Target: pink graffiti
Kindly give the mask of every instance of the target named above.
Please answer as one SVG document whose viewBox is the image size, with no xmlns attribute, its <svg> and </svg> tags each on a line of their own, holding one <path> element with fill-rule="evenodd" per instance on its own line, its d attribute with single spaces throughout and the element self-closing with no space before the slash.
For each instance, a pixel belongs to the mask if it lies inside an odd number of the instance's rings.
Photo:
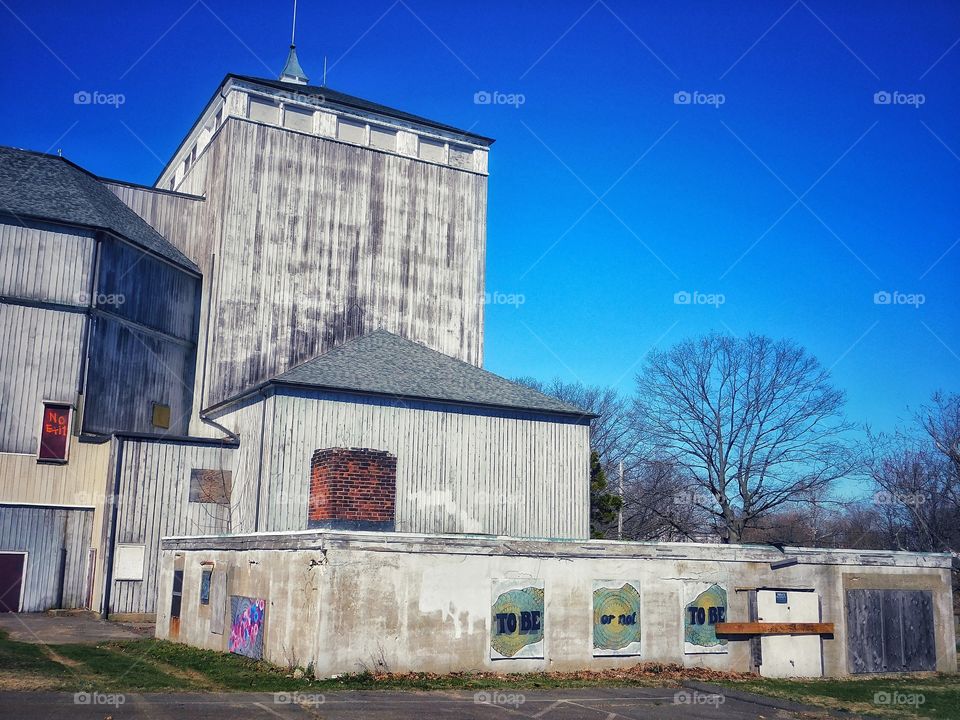
<svg viewBox="0 0 960 720">
<path fill-rule="evenodd" d="M 233 620 L 229 643 L 230 652 L 248 655 L 255 646 L 262 627 L 265 609 L 265 601 L 261 599 L 245 600 L 245 607 Z"/>
</svg>

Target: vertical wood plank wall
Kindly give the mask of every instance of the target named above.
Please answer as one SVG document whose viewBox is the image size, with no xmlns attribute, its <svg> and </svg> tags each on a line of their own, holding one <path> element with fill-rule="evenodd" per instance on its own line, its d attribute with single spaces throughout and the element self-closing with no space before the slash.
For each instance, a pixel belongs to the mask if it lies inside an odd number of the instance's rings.
<svg viewBox="0 0 960 720">
<path fill-rule="evenodd" d="M 87 552 L 90 542 L 93 514 L 93 510 L 16 506 L 0 506 L 0 551 L 26 551 L 28 555 L 22 608 L 24 612 L 38 612 L 57 607 L 60 584 L 61 552 L 66 549 L 65 574 L 63 580 L 63 608 L 81 608 L 86 600 L 87 576 Z"/>
<path fill-rule="evenodd" d="M 42 224 L 26 226 L 0 223 L 0 337 L 3 341 L 0 345 L 0 452 L 36 454 L 43 399 L 75 403 L 77 395 L 81 357 L 80 347 L 86 321 L 82 310 L 86 306 L 95 241 L 92 233 L 80 231 L 74 232 Z M 59 307 L 31 306 L 17 303 L 48 303 Z"/>
<path fill-rule="evenodd" d="M 479 533 L 529 537 L 589 538 L 589 426 L 532 414 L 455 409 L 445 405 L 384 400 L 297 390 L 307 396 L 277 394 L 267 399 L 262 467 L 258 467 L 259 452 L 250 446 L 258 442 L 256 403 L 244 408 L 242 441 L 234 479 L 246 497 L 256 494 L 258 479 L 251 473 L 262 472 L 259 528 L 254 528 L 246 517 L 238 519 L 236 532 L 297 530 L 306 528 L 310 460 L 315 449 L 333 447 L 358 447 L 385 450 L 397 455 L 397 532 Z M 217 420 L 235 430 L 238 418 L 232 414 Z"/>
<path fill-rule="evenodd" d="M 202 405 L 209 406 L 330 348 L 337 342 L 381 327 L 478 366 L 482 363 L 483 306 L 487 178 L 482 175 L 231 117 L 224 123 L 192 167 L 179 189 L 206 198 L 201 201 L 114 184 L 109 188 L 197 263 L 205 275 L 205 302 L 211 303 L 209 360 Z"/>
<path fill-rule="evenodd" d="M 112 580 L 111 605 L 113 613 L 154 613 L 156 605 L 156 576 L 160 539 L 165 536 L 206 534 L 230 532 L 230 508 L 209 503 L 189 502 L 190 473 L 193 468 L 232 469 L 234 451 L 228 448 L 179 442 L 140 441 L 124 439 L 116 542 L 146 545 L 143 581 Z"/>
</svg>

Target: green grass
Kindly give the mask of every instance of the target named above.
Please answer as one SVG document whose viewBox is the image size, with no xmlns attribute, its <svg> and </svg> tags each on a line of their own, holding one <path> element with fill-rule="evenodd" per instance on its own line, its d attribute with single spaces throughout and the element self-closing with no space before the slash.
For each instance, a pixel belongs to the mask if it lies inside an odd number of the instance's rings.
<svg viewBox="0 0 960 720">
<path fill-rule="evenodd" d="M 940 674 L 933 676 L 897 676 L 848 679 L 798 680 L 762 679 L 739 681 L 722 681 L 723 685 L 745 691 L 821 706 L 885 718 L 960 718 L 960 676 Z M 895 704 L 876 702 L 878 693 L 891 695 L 895 693 L 903 700 L 906 696 L 923 697 L 923 703 L 911 704 L 902 702 Z"/>
<path fill-rule="evenodd" d="M 370 673 L 355 673 L 325 680 L 295 679 L 290 670 L 239 656 L 150 639 L 102 643 L 98 645 L 65 644 L 47 646 L 15 642 L 0 630 L 0 666 L 8 672 L 0 675 L 0 689 L 118 692 L 282 692 L 322 693 L 337 690 L 431 690 L 532 689 L 648 686 L 677 687 L 682 679 L 703 680 L 750 692 L 877 717 L 960 718 L 960 675 L 810 680 L 761 679 L 688 669 L 673 665 L 646 664 L 622 670 L 597 672 L 507 674 L 479 673 L 374 675 Z M 924 702 L 918 705 L 886 705 L 874 703 L 875 693 L 923 694 Z"/>
</svg>

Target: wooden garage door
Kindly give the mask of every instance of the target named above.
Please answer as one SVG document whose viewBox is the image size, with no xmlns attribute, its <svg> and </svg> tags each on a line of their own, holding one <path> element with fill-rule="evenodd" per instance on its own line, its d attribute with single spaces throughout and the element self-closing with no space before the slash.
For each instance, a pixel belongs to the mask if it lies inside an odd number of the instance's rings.
<svg viewBox="0 0 960 720">
<path fill-rule="evenodd" d="M 851 673 L 870 673 L 931 671 L 936 669 L 936 657 L 932 597 L 930 591 L 884 590 L 847 590 L 846 595 L 846 625 L 849 669 Z"/>
</svg>

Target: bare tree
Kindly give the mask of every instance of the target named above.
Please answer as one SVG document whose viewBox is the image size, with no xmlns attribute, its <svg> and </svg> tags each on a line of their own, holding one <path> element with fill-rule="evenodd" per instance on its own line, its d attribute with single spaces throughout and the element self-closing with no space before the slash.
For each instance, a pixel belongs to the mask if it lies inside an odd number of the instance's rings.
<svg viewBox="0 0 960 720">
<path fill-rule="evenodd" d="M 637 429 L 648 445 L 647 457 L 673 462 L 689 486 L 702 490 L 696 507 L 706 512 L 722 542 L 740 542 L 746 530 L 775 510 L 825 492 L 834 481 L 847 475 L 854 467 L 853 455 L 843 437 L 850 427 L 842 418 L 844 395 L 830 384 L 828 373 L 817 360 L 794 342 L 753 335 L 742 338 L 712 333 L 651 354 L 637 380 L 637 396 L 633 409 Z"/>
<path fill-rule="evenodd" d="M 868 435 L 868 451 L 865 455 L 867 471 L 876 486 L 874 500 L 888 546 L 899 549 L 919 551 L 952 552 L 956 558 L 960 552 L 960 395 L 947 396 L 938 393 L 933 396 L 932 404 L 917 414 L 915 428 L 900 429 L 892 435 Z"/>
</svg>

